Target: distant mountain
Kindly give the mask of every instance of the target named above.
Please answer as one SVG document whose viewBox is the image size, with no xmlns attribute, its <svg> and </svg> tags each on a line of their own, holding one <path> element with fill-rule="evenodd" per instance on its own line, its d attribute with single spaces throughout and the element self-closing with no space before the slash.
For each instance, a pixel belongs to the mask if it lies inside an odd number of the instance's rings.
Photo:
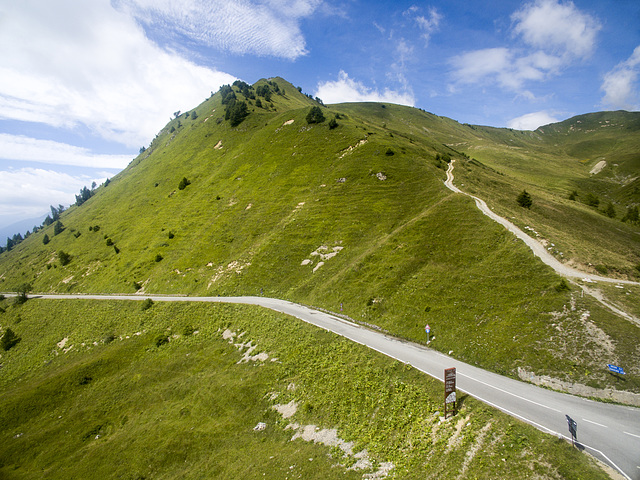
<svg viewBox="0 0 640 480">
<path fill-rule="evenodd" d="M 51 225 L 0 256 L 0 290 L 11 290 L 27 282 L 35 292 L 166 293 L 197 295 L 264 295 L 303 302 L 335 311 L 403 337 L 422 341 L 427 321 L 437 337 L 432 346 L 469 362 L 513 376 L 528 370 L 599 386 L 609 386 L 616 380 L 599 368 L 613 355 L 638 366 L 640 353 L 629 346 L 627 328 L 617 328 L 611 314 L 589 298 L 581 298 L 513 236 L 478 211 L 472 199 L 449 191 L 443 184 L 449 162 L 454 161 L 457 186 L 486 200 L 491 208 L 530 232 L 561 260 L 590 271 L 632 279 L 640 278 L 640 225 L 622 219 L 639 202 L 639 113 L 607 112 L 585 115 L 530 132 L 466 125 L 414 108 L 384 103 L 354 103 L 323 106 L 280 77 L 249 84 L 237 81 L 168 123 L 144 152 L 80 207 L 72 206 L 60 216 L 65 229 L 56 236 Z M 611 351 L 597 346 L 585 353 L 583 346 L 593 341 L 585 317 L 611 340 Z M 532 208 L 522 208 L 515 200 L 524 189 L 532 196 Z M 640 371 L 627 376 L 627 389 L 640 390 Z M 568 374 L 561 358 L 571 358 L 577 367 Z M 625 295 L 619 301 L 634 303 Z"/>
<path fill-rule="evenodd" d="M 21 220 L 10 225 L 4 227 L 0 227 L 0 245 L 5 246 L 6 242 L 5 241 L 7 237 L 12 237 L 16 234 L 20 233 L 23 237 L 27 231 L 32 231 L 34 226 L 40 227 L 47 215 L 45 215 L 38 217 L 30 218 L 32 219 Z"/>
</svg>

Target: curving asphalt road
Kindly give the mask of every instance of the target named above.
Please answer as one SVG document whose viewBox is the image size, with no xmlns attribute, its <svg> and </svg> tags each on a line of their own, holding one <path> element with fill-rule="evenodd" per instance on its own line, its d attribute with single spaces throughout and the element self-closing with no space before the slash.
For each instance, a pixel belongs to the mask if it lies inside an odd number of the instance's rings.
<svg viewBox="0 0 640 480">
<path fill-rule="evenodd" d="M 477 368 L 420 345 L 400 340 L 347 321 L 336 316 L 283 300 L 261 297 L 185 297 L 149 295 L 38 295 L 30 298 L 55 299 L 125 300 L 142 300 L 148 297 L 155 301 L 207 302 L 234 303 L 256 305 L 287 314 L 366 346 L 395 359 L 408 364 L 439 380 L 443 381 L 444 369 L 453 367 L 457 368 L 457 386 L 459 390 L 526 422 L 545 432 L 570 440 L 565 414 L 577 421 L 578 438 L 581 448 L 615 468 L 628 480 L 640 480 L 640 409 L 624 406 L 594 402 L 589 400 L 544 389 Z"/>
</svg>

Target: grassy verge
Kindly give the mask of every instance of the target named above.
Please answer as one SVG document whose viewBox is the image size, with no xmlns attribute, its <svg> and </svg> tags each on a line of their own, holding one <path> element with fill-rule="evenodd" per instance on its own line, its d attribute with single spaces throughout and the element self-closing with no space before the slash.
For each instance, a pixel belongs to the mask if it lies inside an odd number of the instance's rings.
<svg viewBox="0 0 640 480">
<path fill-rule="evenodd" d="M 250 306 L 155 304 L 143 311 L 138 302 L 30 301 L 20 307 L 9 307 L 2 318 L 3 326 L 10 324 L 22 340 L 2 356 L 0 412 L 0 475 L 9 479 L 42 478 L 362 478 L 363 473 L 375 471 L 381 462 L 393 462 L 392 478 L 440 478 L 459 475 L 466 478 L 606 478 L 590 458 L 569 445 L 467 397 L 462 397 L 459 415 L 446 421 L 441 420 L 442 385 L 418 372 L 363 347 L 280 314 Z M 291 422 L 335 429 L 345 441 L 354 442 L 354 453 L 366 449 L 374 464 L 367 470 L 351 470 L 357 460 L 327 446 L 291 439 L 293 431 L 285 427 Z M 294 416 L 285 420 L 271 407 L 293 401 L 298 407 Z M 269 356 L 240 363 L 250 343 Z M 236 332 L 234 345 L 222 337 L 224 332 Z M 260 421 L 267 425 L 263 431 L 253 431 Z"/>
</svg>

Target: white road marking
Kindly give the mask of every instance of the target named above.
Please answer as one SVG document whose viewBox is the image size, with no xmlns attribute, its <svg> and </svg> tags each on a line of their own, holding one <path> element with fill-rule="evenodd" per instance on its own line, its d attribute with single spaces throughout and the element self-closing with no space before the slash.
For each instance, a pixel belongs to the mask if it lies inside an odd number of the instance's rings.
<svg viewBox="0 0 640 480">
<path fill-rule="evenodd" d="M 624 431 L 622 432 L 624 433 L 631 436 L 638 438 L 640 438 L 640 435 L 638 435 Z"/>
<path fill-rule="evenodd" d="M 561 411 L 543 404 L 534 401 L 529 399 L 500 388 L 495 386 L 476 379 L 472 377 L 459 372 L 458 371 L 458 375 L 465 377 L 469 379 L 477 382 L 489 387 L 493 388 L 502 392 L 513 396 L 520 399 L 550 410 L 560 413 Z"/>
<path fill-rule="evenodd" d="M 596 422 L 583 418 L 582 420 L 589 423 L 605 428 L 608 428 L 608 426 L 600 424 Z"/>
</svg>

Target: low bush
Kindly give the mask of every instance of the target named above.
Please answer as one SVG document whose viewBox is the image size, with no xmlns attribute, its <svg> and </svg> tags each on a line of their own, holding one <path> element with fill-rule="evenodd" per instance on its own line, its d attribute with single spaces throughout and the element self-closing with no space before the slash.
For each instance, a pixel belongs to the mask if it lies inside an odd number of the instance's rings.
<svg viewBox="0 0 640 480">
<path fill-rule="evenodd" d="M 7 351 L 17 344 L 21 339 L 15 334 L 11 328 L 7 328 L 4 334 L 0 340 L 0 348 L 5 351 Z"/>
</svg>

